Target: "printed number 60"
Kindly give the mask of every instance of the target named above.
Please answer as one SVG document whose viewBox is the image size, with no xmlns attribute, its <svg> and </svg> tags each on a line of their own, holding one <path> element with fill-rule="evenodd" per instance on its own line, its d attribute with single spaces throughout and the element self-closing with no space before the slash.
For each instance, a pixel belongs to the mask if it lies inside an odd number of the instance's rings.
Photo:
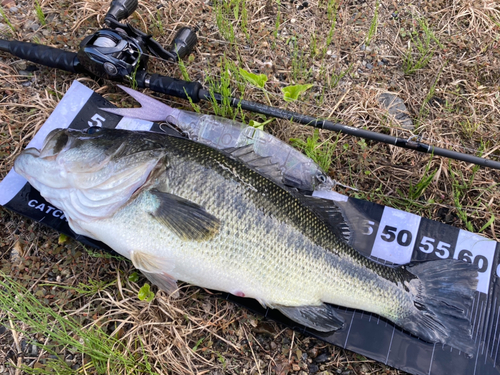
<svg viewBox="0 0 500 375">
<path fill-rule="evenodd" d="M 461 260 L 465 261 L 469 263 L 473 263 L 478 269 L 478 272 L 485 272 L 488 268 L 488 260 L 485 256 L 481 255 L 478 255 L 474 256 L 471 251 L 464 249 L 458 253 L 458 259 Z"/>
<path fill-rule="evenodd" d="M 436 240 L 427 236 L 423 236 L 419 248 L 419 250 L 425 253 L 429 254 L 435 252 L 436 256 L 442 259 L 447 259 L 450 255 L 450 250 L 451 244 L 441 241 L 440 240 L 435 248 L 434 244 Z"/>
</svg>

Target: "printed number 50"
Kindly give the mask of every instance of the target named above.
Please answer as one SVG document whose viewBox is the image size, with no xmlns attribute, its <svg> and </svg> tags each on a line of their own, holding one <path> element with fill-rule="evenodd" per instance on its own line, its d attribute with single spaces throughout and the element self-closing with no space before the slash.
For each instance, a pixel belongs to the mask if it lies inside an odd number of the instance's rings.
<svg viewBox="0 0 500 375">
<path fill-rule="evenodd" d="M 441 241 L 440 240 L 435 248 L 435 244 L 434 246 L 436 240 L 427 236 L 423 236 L 419 248 L 420 251 L 430 254 L 430 253 L 435 252 L 436 256 L 443 259 L 447 259 L 450 255 L 450 250 L 451 244 Z"/>
</svg>

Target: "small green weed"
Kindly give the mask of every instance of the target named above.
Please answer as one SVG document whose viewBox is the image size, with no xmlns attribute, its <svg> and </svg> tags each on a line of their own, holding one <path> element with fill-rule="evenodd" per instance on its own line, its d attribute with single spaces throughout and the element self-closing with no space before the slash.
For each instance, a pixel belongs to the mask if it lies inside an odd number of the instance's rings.
<svg viewBox="0 0 500 375">
<path fill-rule="evenodd" d="M 309 53 L 310 53 L 311 58 L 313 58 L 318 54 L 317 45 L 317 37 L 315 33 L 314 32 L 311 36 L 310 43 L 309 42 L 310 49 Z"/>
<path fill-rule="evenodd" d="M 249 125 L 255 128 L 260 130 L 264 130 L 264 126 L 275 120 L 275 118 L 271 118 L 262 122 L 254 121 L 256 120 L 251 120 L 249 121 Z"/>
<path fill-rule="evenodd" d="M 148 302 L 150 302 L 154 299 L 155 295 L 150 289 L 150 285 L 147 283 L 145 283 L 140 289 L 138 293 L 138 296 L 139 300 L 143 301 L 144 300 Z"/>
<path fill-rule="evenodd" d="M 224 1 L 217 0 L 213 3 L 216 17 L 216 23 L 221 36 L 232 44 L 235 43 L 235 32 L 231 21 L 227 18 L 226 5 L 227 3 Z"/>
<path fill-rule="evenodd" d="M 185 88 L 184 87 L 184 91 L 189 102 L 193 110 L 198 113 L 201 113 L 201 109 L 199 105 L 193 101 L 191 97 L 188 94 Z"/>
<path fill-rule="evenodd" d="M 205 338 L 200 338 L 193 347 L 192 350 L 194 352 L 196 352 L 199 346 L 201 345 Z"/>
<path fill-rule="evenodd" d="M 110 281 L 112 282 L 101 281 L 89 279 L 87 283 L 79 283 L 78 286 L 72 286 L 52 284 L 40 284 L 40 286 L 48 286 L 70 290 L 77 292 L 81 296 L 89 297 L 93 296 L 99 292 L 106 289 L 112 285 L 116 284 L 116 280 Z"/>
<path fill-rule="evenodd" d="M 281 89 L 283 93 L 283 99 L 288 102 L 294 101 L 298 99 L 299 95 L 306 91 L 314 85 L 312 84 L 306 84 L 304 85 L 298 85 L 288 86 Z"/>
<path fill-rule="evenodd" d="M 128 279 L 129 279 L 129 281 L 133 282 L 137 282 L 139 280 L 139 276 L 138 272 L 135 272 L 135 271 L 131 273 Z"/>
<path fill-rule="evenodd" d="M 263 89 L 268 79 L 268 77 L 264 74 L 258 74 L 258 75 L 240 68 L 239 71 L 240 74 L 243 79 L 251 84 L 260 88 Z"/>
<path fill-rule="evenodd" d="M 470 118 L 465 118 L 465 119 L 458 122 L 459 125 L 463 135 L 467 138 L 472 139 L 475 133 L 481 125 L 481 123 L 479 122 L 474 122 L 469 119 Z"/>
</svg>

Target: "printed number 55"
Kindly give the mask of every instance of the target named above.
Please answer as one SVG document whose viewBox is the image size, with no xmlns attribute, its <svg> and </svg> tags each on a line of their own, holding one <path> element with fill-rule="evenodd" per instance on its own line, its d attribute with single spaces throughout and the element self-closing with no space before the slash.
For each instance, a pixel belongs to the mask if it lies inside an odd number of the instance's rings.
<svg viewBox="0 0 500 375">
<path fill-rule="evenodd" d="M 106 119 L 98 114 L 94 114 L 91 119 L 93 121 L 88 121 L 89 126 L 97 126 L 101 127 L 102 126 L 102 122 Z"/>
<path fill-rule="evenodd" d="M 450 255 L 450 250 L 451 244 L 441 241 L 440 240 L 435 248 L 435 244 L 434 246 L 436 240 L 434 238 L 423 236 L 419 248 L 420 251 L 430 254 L 430 253 L 435 252 L 435 255 L 442 259 L 447 259 Z"/>
</svg>

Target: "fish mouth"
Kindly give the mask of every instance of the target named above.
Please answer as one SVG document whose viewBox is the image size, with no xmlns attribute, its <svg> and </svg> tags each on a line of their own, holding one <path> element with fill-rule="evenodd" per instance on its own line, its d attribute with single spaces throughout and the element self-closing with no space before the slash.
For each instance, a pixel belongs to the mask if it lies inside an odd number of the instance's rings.
<svg viewBox="0 0 500 375">
<path fill-rule="evenodd" d="M 62 151 L 69 148 L 70 143 L 71 145 L 70 137 L 68 133 L 67 129 L 53 129 L 47 136 L 40 151 L 39 156 L 42 159 L 50 159 L 54 158 Z"/>
<path fill-rule="evenodd" d="M 34 148 L 26 148 L 22 153 L 22 154 L 29 155 L 35 157 L 40 157 L 40 151 L 38 149 Z"/>
</svg>

